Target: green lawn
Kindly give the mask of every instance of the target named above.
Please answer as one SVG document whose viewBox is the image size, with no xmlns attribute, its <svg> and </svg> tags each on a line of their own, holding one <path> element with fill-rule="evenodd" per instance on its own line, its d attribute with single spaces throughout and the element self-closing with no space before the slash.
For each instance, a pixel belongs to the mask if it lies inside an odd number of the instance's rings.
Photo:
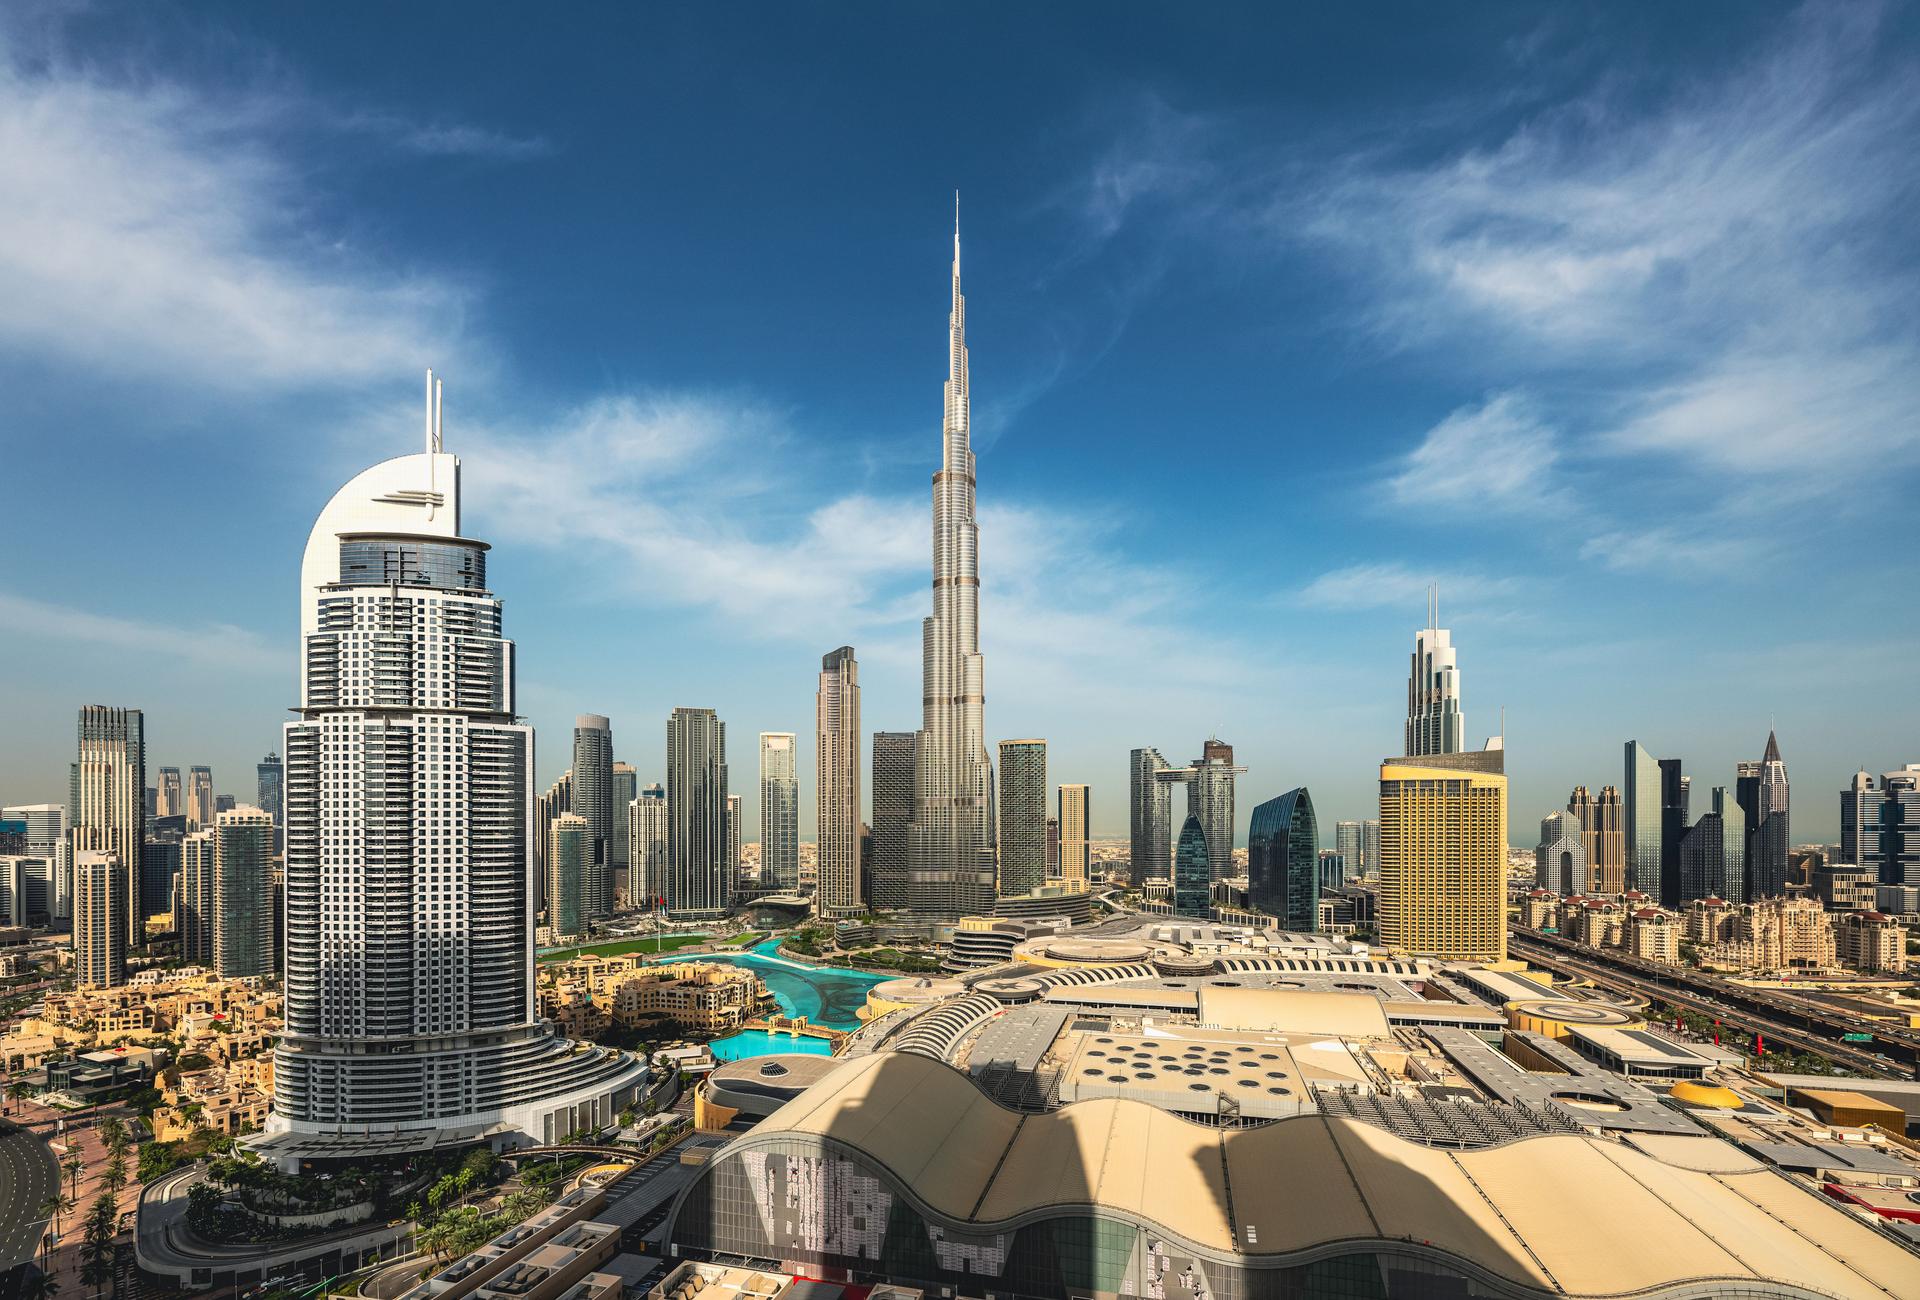
<svg viewBox="0 0 1920 1300">
<path fill-rule="evenodd" d="M 750 932 L 741 935 L 734 939 L 729 941 L 729 946 L 745 948 L 767 938 L 767 932 Z"/>
<path fill-rule="evenodd" d="M 538 955 L 539 962 L 561 961 L 587 954 L 610 956 L 638 952 L 649 954 L 657 952 L 668 953 L 684 948 L 708 942 L 711 937 L 700 935 L 679 935 L 673 936 L 623 939 L 545 952 Z"/>
</svg>

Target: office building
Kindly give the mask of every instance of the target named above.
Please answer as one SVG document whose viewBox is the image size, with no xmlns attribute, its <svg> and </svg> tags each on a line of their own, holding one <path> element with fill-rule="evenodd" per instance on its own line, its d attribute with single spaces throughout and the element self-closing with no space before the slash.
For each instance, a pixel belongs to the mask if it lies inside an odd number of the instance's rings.
<svg viewBox="0 0 1920 1300">
<path fill-rule="evenodd" d="M 0 927 L 26 927 L 44 925 L 46 920 L 45 861 L 19 853 L 0 853 Z"/>
<path fill-rule="evenodd" d="M 188 769 L 185 796 L 185 806 L 189 829 L 199 829 L 212 825 L 217 812 L 210 767 L 195 764 Z"/>
<path fill-rule="evenodd" d="M 904 909 L 909 905 L 909 830 L 913 816 L 916 732 L 875 731 L 872 738 L 871 799 L 872 822 L 871 907 L 880 911 Z"/>
<path fill-rule="evenodd" d="M 281 850 L 284 840 L 284 765 L 279 755 L 270 753 L 257 764 L 257 795 L 256 806 L 266 812 L 274 820 L 274 846 L 276 853 Z"/>
<path fill-rule="evenodd" d="M 727 799 L 725 814 L 725 834 L 722 854 L 729 891 L 729 905 L 732 892 L 738 889 L 741 866 L 741 838 L 743 823 L 742 797 L 736 794 L 730 794 Z"/>
<path fill-rule="evenodd" d="M 552 822 L 559 816 L 571 810 L 572 788 L 572 774 L 570 769 L 535 799 L 533 829 L 535 874 L 541 894 L 540 905 L 546 905 L 545 884 L 548 872 L 546 856 Z"/>
<path fill-rule="evenodd" d="M 818 871 L 815 901 L 818 913 L 827 916 L 849 915 L 863 910 L 859 830 L 861 823 L 861 726 L 858 664 L 851 646 L 843 646 L 823 656 L 816 697 L 817 778 L 816 785 Z"/>
<path fill-rule="evenodd" d="M 631 865 L 628 808 L 639 793 L 638 773 L 633 765 L 622 761 L 615 761 L 612 772 L 612 843 L 610 858 L 615 885 L 611 898 L 617 902 L 620 886 L 630 886 L 628 875 Z"/>
<path fill-rule="evenodd" d="M 584 714 L 576 717 L 573 735 L 572 782 L 569 811 L 587 820 L 590 858 L 583 880 L 581 904 L 587 919 L 603 919 L 613 911 L 613 878 L 612 857 L 614 810 L 613 743 L 609 718 L 601 715 Z"/>
<path fill-rule="evenodd" d="M 186 810 L 180 768 L 172 766 L 158 768 L 158 782 L 156 789 L 154 812 L 157 817 L 183 816 Z"/>
<path fill-rule="evenodd" d="M 1247 769 L 1234 766 L 1232 746 L 1211 737 L 1203 747 L 1203 755 L 1184 768 L 1157 770 L 1152 777 L 1164 787 L 1178 784 L 1187 787 L 1187 816 L 1198 818 L 1208 838 L 1209 859 L 1218 879 L 1231 875 L 1235 820 L 1235 779 Z"/>
<path fill-rule="evenodd" d="M 592 859 L 592 826 L 588 819 L 570 811 L 554 818 L 548 832 L 546 899 L 546 920 L 552 943 L 559 943 L 584 937 L 588 934 L 588 915 L 585 902 L 588 876 L 596 869 Z"/>
<path fill-rule="evenodd" d="M 1170 784 L 1160 779 L 1159 774 L 1173 770 L 1156 748 L 1144 747 L 1131 750 L 1129 784 L 1130 844 L 1128 885 L 1138 888 L 1150 877 L 1159 878 L 1167 873 L 1171 859 L 1173 832 Z"/>
<path fill-rule="evenodd" d="M 143 846 L 142 875 L 138 884 L 140 919 L 143 932 L 147 921 L 157 918 L 167 922 L 176 905 L 174 889 L 180 866 L 182 835 L 178 833 L 168 834 L 152 829 Z M 150 828 L 166 825 L 178 819 L 155 819 L 149 823 Z"/>
<path fill-rule="evenodd" d="M 1624 743 L 1623 828 L 1629 888 L 1657 895 L 1660 889 L 1662 830 L 1660 761 L 1639 742 L 1630 740 Z"/>
<path fill-rule="evenodd" d="M 1732 904 L 1745 903 L 1746 872 L 1745 867 L 1745 818 L 1735 798 L 1722 786 L 1712 792 L 1712 808 L 1682 835 L 1679 847 L 1681 902 L 1715 897 Z"/>
<path fill-rule="evenodd" d="M 760 888 L 766 892 L 787 893 L 799 888 L 799 844 L 796 733 L 761 732 L 760 737 Z"/>
<path fill-rule="evenodd" d="M 1344 820 L 1336 822 L 1335 851 L 1347 863 L 1353 864 L 1355 875 L 1363 875 L 1362 824 L 1356 820 Z"/>
<path fill-rule="evenodd" d="M 1464 748 L 1464 718 L 1461 707 L 1461 685 L 1455 648 L 1451 646 L 1450 631 L 1439 627 L 1437 591 L 1430 596 L 1428 625 L 1418 632 L 1411 657 L 1407 697 L 1407 716 L 1404 729 L 1405 754 L 1410 757 L 1458 753 Z"/>
<path fill-rule="evenodd" d="M 666 909 L 676 918 L 705 919 L 724 917 L 730 905 L 733 884 L 726 859 L 728 785 L 725 751 L 725 725 L 712 709 L 675 708 L 667 723 L 668 862 L 663 891 Z"/>
<path fill-rule="evenodd" d="M 932 539 L 933 568 L 932 613 L 923 623 L 923 722 L 915 747 L 914 815 L 909 831 L 909 906 L 914 913 L 937 921 L 989 912 L 995 893 L 994 851 L 991 839 L 991 771 L 984 738 L 984 661 L 979 648 L 979 541 L 975 517 L 976 467 L 970 444 L 970 391 L 964 298 L 961 292 L 959 231 L 956 219 L 951 276 L 951 301 L 942 439 L 942 467 L 933 480 Z"/>
<path fill-rule="evenodd" d="M 665 906 L 668 870 L 669 817 L 664 787 L 656 784 L 643 789 L 629 807 L 629 838 L 631 858 L 628 881 L 629 905 L 649 910 Z"/>
<path fill-rule="evenodd" d="M 1659 759 L 1661 800 L 1660 896 L 1663 906 L 1677 907 L 1685 897 L 1680 860 L 1680 845 L 1689 827 L 1690 779 L 1683 774 L 1681 759 Z"/>
<path fill-rule="evenodd" d="M 77 762 L 70 767 L 70 825 L 71 861 L 77 866 L 81 853 L 111 854 L 121 869 L 111 877 L 125 883 L 128 895 L 110 914 L 125 927 L 123 951 L 144 945 L 144 920 L 140 899 L 146 834 L 144 805 L 145 775 L 144 720 L 140 710 L 85 705 L 79 712 Z"/>
<path fill-rule="evenodd" d="M 1746 863 L 1746 895 L 1751 898 L 1782 896 L 1786 892 L 1790 843 L 1790 785 L 1774 732 L 1770 731 L 1761 761 L 1738 763 L 1736 788 L 1742 816 Z"/>
<path fill-rule="evenodd" d="M 1012 739 L 999 742 L 998 797 L 996 803 L 998 823 L 998 893 L 1003 897 L 1028 895 L 1048 882 L 1047 849 L 1048 794 L 1047 745 L 1044 739 Z"/>
<path fill-rule="evenodd" d="M 1395 951 L 1454 960 L 1504 960 L 1506 951 L 1505 862 L 1507 843 L 1507 786 L 1503 749 L 1387 759 L 1380 768 L 1381 864 L 1378 897 L 1380 943 Z"/>
<path fill-rule="evenodd" d="M 234 810 L 237 806 L 236 797 L 230 794 L 215 794 L 214 807 L 216 821 L 219 814 Z"/>
<path fill-rule="evenodd" d="M 214 827 L 185 834 L 179 845 L 180 881 L 175 900 L 175 928 L 179 936 L 182 960 L 188 964 L 212 967 L 214 960 L 214 940 L 217 906 L 217 848 Z"/>
<path fill-rule="evenodd" d="M 1084 784 L 1062 784 L 1058 791 L 1059 861 L 1059 878 L 1069 889 L 1084 889 L 1088 887 L 1091 871 L 1091 854 L 1090 787 Z"/>
<path fill-rule="evenodd" d="M 1329 891 L 1343 888 L 1348 880 L 1346 860 L 1338 850 L 1321 850 L 1318 855 L 1318 874 L 1319 888 L 1323 894 Z"/>
<path fill-rule="evenodd" d="M 1211 915 L 1212 884 L 1214 875 L 1209 859 L 1209 850 L 1204 828 L 1196 814 L 1189 814 L 1181 830 L 1174 852 L 1172 882 L 1172 902 L 1174 913 L 1181 916 L 1207 917 Z"/>
<path fill-rule="evenodd" d="M 124 910 L 131 905 L 133 894 L 129 870 L 113 852 L 85 849 L 75 851 L 75 884 L 73 932 L 76 983 L 81 989 L 114 987 L 126 983 L 127 936 L 131 930 Z"/>
<path fill-rule="evenodd" d="M 273 917 L 272 865 L 274 824 L 271 813 L 248 805 L 217 814 L 212 830 L 214 856 L 212 969 L 223 978 L 247 978 L 275 974 L 280 968 Z"/>
<path fill-rule="evenodd" d="M 1920 885 L 1920 764 L 1907 764 L 1901 770 L 1884 773 L 1877 783 L 1862 769 L 1841 793 L 1841 859 L 1873 870 L 1879 883 L 1891 885 Z"/>
<path fill-rule="evenodd" d="M 1616 896 L 1627 890 L 1627 841 L 1623 808 L 1617 787 L 1607 785 L 1594 795 L 1584 786 L 1576 787 L 1569 796 L 1568 809 L 1578 824 L 1587 867 L 1587 877 L 1576 892 Z"/>
<path fill-rule="evenodd" d="M 47 893 L 45 904 L 50 920 L 57 922 L 70 919 L 72 899 L 71 845 L 66 806 L 58 804 L 23 804 L 0 809 L 0 817 L 24 825 L 24 855 L 41 862 L 35 873 L 44 875 Z"/>
<path fill-rule="evenodd" d="M 275 1053 L 275 1111 L 255 1149 L 286 1167 L 321 1154 L 336 1159 L 470 1141 L 550 1141 L 568 1132 L 609 1126 L 644 1078 L 647 1067 L 621 1051 L 569 1042 L 536 1015 L 533 984 L 533 732 L 517 720 L 517 651 L 502 629 L 502 602 L 487 586 L 489 546 L 461 532 L 460 461 L 442 450 L 438 385 L 429 377 L 425 451 L 375 464 L 342 487 L 321 511 L 306 542 L 300 576 L 299 704 L 284 733 L 286 805 L 284 1029 Z"/>
<path fill-rule="evenodd" d="M 1587 845 L 1579 819 L 1572 811 L 1551 813 L 1540 821 L 1540 840 L 1536 848 L 1536 885 L 1565 897 L 1587 892 L 1591 877 Z M 1575 795 L 1585 794 L 1582 788 Z"/>
<path fill-rule="evenodd" d="M 1248 894 L 1252 909 L 1280 918 L 1281 929 L 1305 932 L 1319 929 L 1319 900 L 1322 881 L 1316 815 L 1307 789 L 1297 788 L 1257 805 L 1251 816 L 1248 840 Z"/>
</svg>

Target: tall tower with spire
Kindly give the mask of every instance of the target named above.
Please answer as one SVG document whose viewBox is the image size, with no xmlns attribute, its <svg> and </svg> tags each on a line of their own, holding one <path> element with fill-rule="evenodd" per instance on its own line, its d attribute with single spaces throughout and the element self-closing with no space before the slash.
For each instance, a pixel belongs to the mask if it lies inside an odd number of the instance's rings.
<svg viewBox="0 0 1920 1300">
<path fill-rule="evenodd" d="M 979 647 L 978 531 L 975 519 L 975 461 L 970 445 L 970 393 L 965 328 L 965 300 L 961 292 L 958 199 L 956 195 L 949 329 L 949 375 L 945 387 L 942 466 L 932 479 L 932 616 L 923 621 L 923 724 L 915 740 L 915 795 L 909 835 L 908 886 L 910 910 L 930 917 L 952 918 L 989 911 L 994 898 L 994 865 L 991 839 L 990 766 L 984 739 L 983 659 Z"/>
<path fill-rule="evenodd" d="M 1464 749 L 1464 719 L 1461 709 L 1461 688 L 1456 649 L 1451 645 L 1450 632 L 1439 626 L 1437 586 L 1429 589 L 1428 618 L 1426 626 L 1416 634 L 1416 644 L 1411 657 L 1404 753 L 1410 757 L 1459 753 Z"/>
<path fill-rule="evenodd" d="M 1746 895 L 1748 899 L 1784 895 L 1788 871 L 1790 785 L 1774 730 L 1770 729 L 1762 760 L 1738 763 L 1736 788 L 1738 801 L 1744 812 Z"/>
</svg>

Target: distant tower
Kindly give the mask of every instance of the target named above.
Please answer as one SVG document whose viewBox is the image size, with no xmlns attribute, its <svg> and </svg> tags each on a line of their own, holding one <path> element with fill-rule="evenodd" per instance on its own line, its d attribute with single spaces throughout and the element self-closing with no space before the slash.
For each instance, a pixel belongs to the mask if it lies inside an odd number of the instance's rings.
<svg viewBox="0 0 1920 1300">
<path fill-rule="evenodd" d="M 1150 877 L 1164 877 L 1168 872 L 1172 847 L 1171 786 L 1158 775 L 1173 770 L 1156 748 L 1144 747 L 1131 750 L 1129 789 L 1130 837 L 1130 884 L 1138 888 Z"/>
<path fill-rule="evenodd" d="M 1544 817 L 1540 824 L 1540 839 L 1536 849 L 1536 885 L 1566 897 L 1587 892 L 1590 871 L 1587 850 L 1579 820 L 1572 812 L 1557 811 Z"/>
<path fill-rule="evenodd" d="M 914 806 L 916 733 L 910 732 L 877 731 L 872 734 L 871 790 L 872 822 L 871 903 L 876 910 L 897 910 L 909 907 L 909 832 Z"/>
<path fill-rule="evenodd" d="M 1235 828 L 1235 789 L 1237 776 L 1246 773 L 1247 769 L 1234 766 L 1232 746 L 1210 738 L 1203 747 L 1203 756 L 1192 764 L 1188 792 L 1188 812 L 1198 817 L 1207 835 L 1209 860 L 1217 880 L 1232 875 Z"/>
<path fill-rule="evenodd" d="M 855 914 L 866 905 L 861 892 L 860 834 L 861 816 L 861 733 L 859 670 L 852 646 L 843 646 L 823 656 L 816 697 L 818 882 L 815 900 L 816 911 L 827 916 Z"/>
<path fill-rule="evenodd" d="M 1744 820 L 1736 801 L 1723 786 L 1713 789 L 1711 810 L 1683 832 L 1677 849 L 1680 899 L 1682 903 L 1713 897 L 1736 905 L 1745 902 L 1745 843 Z"/>
<path fill-rule="evenodd" d="M 724 916 L 730 906 L 733 883 L 726 861 L 728 779 L 725 752 L 725 725 L 711 708 L 675 708 L 667 722 L 668 859 L 664 893 L 669 914 L 682 919 L 709 919 Z"/>
<path fill-rule="evenodd" d="M 956 210 L 942 444 L 942 468 L 933 476 L 932 527 L 933 609 L 923 624 L 923 725 L 916 742 L 915 810 L 909 842 L 909 892 L 912 911 L 937 920 L 989 913 L 994 899 L 994 853 L 991 838 L 991 767 L 984 743 L 984 663 L 979 644 L 979 550 L 975 508 L 975 458 L 970 446 L 970 393 L 965 300 L 961 292 L 959 230 Z"/>
<path fill-rule="evenodd" d="M 158 768 L 158 784 L 156 789 L 155 812 L 158 817 L 182 816 L 185 812 L 181 773 L 178 767 L 169 766 Z"/>
<path fill-rule="evenodd" d="M 269 753 L 257 765 L 257 806 L 271 817 L 275 827 L 274 848 L 277 853 L 284 845 L 284 765 L 278 754 Z"/>
<path fill-rule="evenodd" d="M 628 905 L 648 910 L 664 905 L 667 873 L 669 828 L 668 809 L 664 788 L 656 783 L 640 791 L 628 808 L 630 855 L 628 886 Z"/>
<path fill-rule="evenodd" d="M 547 926 L 555 942 L 583 937 L 588 933 L 585 899 L 587 878 L 594 869 L 592 861 L 592 828 L 588 819 L 578 813 L 563 813 L 554 818 L 548 830 L 547 877 L 545 888 Z"/>
<path fill-rule="evenodd" d="M 741 858 L 741 835 L 743 823 L 743 798 L 737 794 L 728 794 L 726 802 L 722 859 L 729 908 L 740 876 Z"/>
<path fill-rule="evenodd" d="M 77 872 L 82 853 L 112 854 L 121 870 L 110 877 L 124 882 L 128 892 L 124 901 L 110 913 L 125 928 L 120 953 L 144 944 L 144 917 L 141 902 L 145 836 L 145 756 L 143 715 L 140 710 L 89 705 L 79 711 L 77 760 L 70 772 L 71 859 Z M 209 779 L 207 805 L 211 821 L 211 792 Z"/>
<path fill-rule="evenodd" d="M 760 737 L 760 885 L 763 890 L 788 894 L 798 888 L 799 838 L 796 734 L 792 733 L 761 732 Z"/>
<path fill-rule="evenodd" d="M 1254 909 L 1280 918 L 1282 928 L 1302 933 L 1318 930 L 1320 880 L 1317 820 L 1308 790 L 1299 787 L 1257 806 L 1251 815 L 1248 848 L 1249 901 Z"/>
<path fill-rule="evenodd" d="M 187 775 L 186 808 L 189 829 L 198 829 L 213 825 L 216 814 L 215 799 L 210 768 L 201 764 L 190 767 Z"/>
<path fill-rule="evenodd" d="M 227 978 L 248 978 L 275 974 L 281 966 L 275 940 L 271 865 L 274 823 L 270 813 L 257 807 L 240 807 L 218 814 L 212 832 L 214 852 L 212 963 L 215 973 Z"/>
<path fill-rule="evenodd" d="M 186 834 L 180 845 L 180 886 L 176 894 L 174 923 L 180 938 L 182 959 L 189 965 L 212 966 L 214 959 L 214 940 L 217 905 L 217 850 L 214 827 Z"/>
<path fill-rule="evenodd" d="M 1613 896 L 1624 893 L 1627 887 L 1627 856 L 1624 812 L 1619 791 L 1609 784 L 1591 795 L 1585 786 L 1576 787 L 1570 794 L 1567 809 L 1579 826 L 1581 842 L 1586 856 L 1587 878 L 1579 887 L 1579 892 Z"/>
<path fill-rule="evenodd" d="M 1047 829 L 1048 811 L 1047 745 L 1045 739 L 1012 739 L 999 742 L 998 797 L 996 803 L 998 823 L 998 893 L 1004 897 L 1030 894 L 1047 882 Z"/>
<path fill-rule="evenodd" d="M 617 760 L 613 765 L 612 826 L 612 847 L 610 858 L 614 876 L 627 883 L 630 890 L 631 850 L 629 840 L 629 806 L 638 795 L 638 773 L 632 764 Z M 610 895 L 610 906 L 617 893 L 617 886 L 614 893 Z"/>
<path fill-rule="evenodd" d="M 1210 864 L 1207 837 L 1197 815 L 1189 814 L 1178 838 L 1174 855 L 1172 885 L 1172 901 L 1174 913 L 1180 916 L 1202 918 L 1211 916 L 1211 895 L 1214 873 Z"/>
<path fill-rule="evenodd" d="M 1416 633 L 1416 643 L 1411 658 L 1404 754 L 1413 757 L 1461 752 L 1464 747 L 1464 718 L 1461 709 L 1461 686 L 1456 653 L 1448 630 L 1438 627 L 1438 594 L 1436 588 L 1430 590 L 1427 626 Z"/>
<path fill-rule="evenodd" d="M 1738 763 L 1736 790 L 1741 809 L 1746 853 L 1747 891 L 1749 898 L 1781 896 L 1786 892 L 1790 838 L 1790 785 L 1774 732 L 1770 731 L 1762 761 Z"/>
<path fill-rule="evenodd" d="M 613 741 L 609 719 L 601 715 L 577 715 L 573 735 L 572 789 L 570 811 L 585 818 L 588 826 L 589 859 L 582 881 L 581 905 L 586 919 L 601 919 L 611 914 L 613 905 L 613 882 L 612 853 L 614 816 Z"/>
<path fill-rule="evenodd" d="M 1087 889 L 1091 873 L 1090 842 L 1091 838 L 1090 787 L 1084 784 L 1062 784 L 1059 788 L 1058 804 L 1060 877 L 1063 884 L 1072 889 Z"/>
</svg>

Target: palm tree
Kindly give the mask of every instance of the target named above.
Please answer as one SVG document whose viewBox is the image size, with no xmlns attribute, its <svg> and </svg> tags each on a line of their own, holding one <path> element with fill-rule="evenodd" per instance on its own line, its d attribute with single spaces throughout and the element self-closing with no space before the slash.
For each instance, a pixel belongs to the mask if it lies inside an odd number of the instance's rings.
<svg viewBox="0 0 1920 1300">
<path fill-rule="evenodd" d="M 24 1280 L 16 1294 L 22 1300 L 52 1300 L 61 1287 L 57 1277 L 45 1272 L 36 1270 Z"/>
<path fill-rule="evenodd" d="M 59 1220 L 62 1213 L 71 1204 L 56 1189 L 55 1193 L 42 1200 L 38 1208 L 38 1212 L 49 1217 L 53 1222 L 53 1228 L 57 1232 L 60 1226 Z"/>
<path fill-rule="evenodd" d="M 69 1200 L 77 1200 L 77 1179 L 79 1174 L 85 1167 L 85 1161 L 76 1153 L 70 1156 L 64 1164 L 70 1180 L 70 1187 Z"/>
</svg>

